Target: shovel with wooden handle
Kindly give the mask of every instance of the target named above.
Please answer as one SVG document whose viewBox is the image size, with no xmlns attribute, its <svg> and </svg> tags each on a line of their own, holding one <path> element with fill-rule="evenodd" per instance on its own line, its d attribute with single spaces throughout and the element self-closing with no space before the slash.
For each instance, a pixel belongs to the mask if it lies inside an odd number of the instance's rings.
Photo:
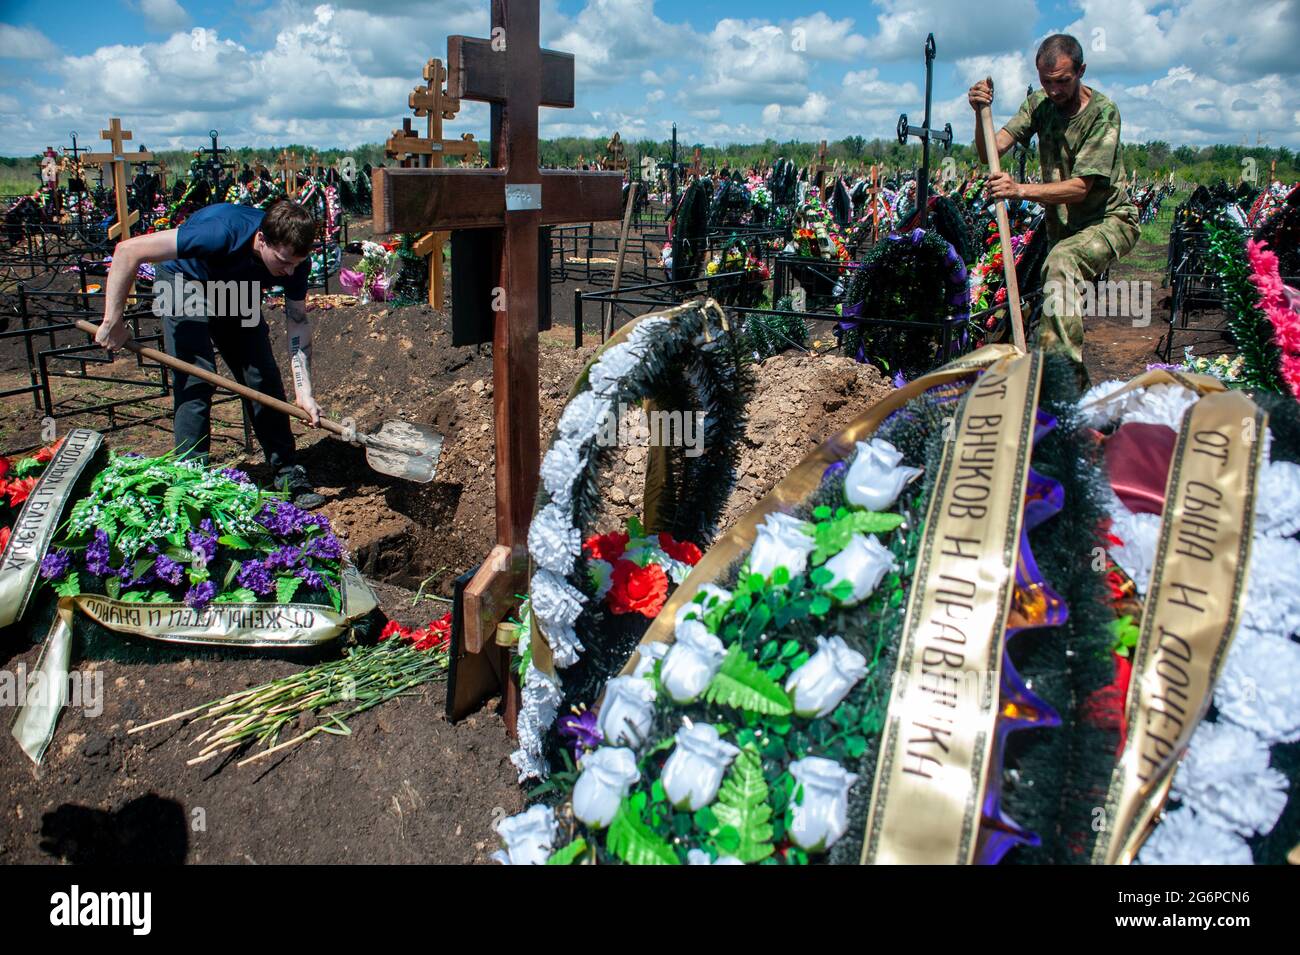
<svg viewBox="0 0 1300 955">
<path fill-rule="evenodd" d="M 318 427 L 365 447 L 367 463 L 379 473 L 420 483 L 429 483 L 433 479 L 443 443 L 443 436 L 424 426 L 402 421 L 386 420 L 376 434 L 364 434 L 322 417 Z M 155 349 L 128 340 L 123 348 L 166 366 L 196 377 L 248 399 L 310 423 L 311 417 L 308 412 L 294 404 L 269 396 L 244 385 Z M 76 320 L 76 327 L 92 336 L 98 332 L 98 326 L 83 320 Z"/>
<path fill-rule="evenodd" d="M 1026 341 L 1023 323 L 1015 260 L 1011 239 L 1011 233 L 1007 206 L 1004 200 L 996 200 L 995 213 L 999 232 L 1000 246 L 1003 252 L 1003 266 L 1007 292 L 1007 300 L 1010 311 L 1014 346 L 1022 351 L 1026 351 Z M 990 104 L 979 107 L 979 120 L 988 158 L 990 172 L 995 174 L 1002 171 L 993 128 Z M 987 81 L 991 91 L 993 82 L 990 76 Z"/>
</svg>

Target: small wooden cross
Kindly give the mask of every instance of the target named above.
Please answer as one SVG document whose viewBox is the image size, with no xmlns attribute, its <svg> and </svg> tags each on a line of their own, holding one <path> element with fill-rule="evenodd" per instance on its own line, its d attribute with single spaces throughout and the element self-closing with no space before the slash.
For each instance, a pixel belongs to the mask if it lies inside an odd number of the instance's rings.
<svg viewBox="0 0 1300 955">
<path fill-rule="evenodd" d="M 408 96 L 408 105 L 417 117 L 426 117 L 426 136 L 422 139 L 413 136 L 409 119 L 404 121 L 403 131 L 394 133 L 385 149 L 390 158 L 399 158 L 405 167 L 441 168 L 445 154 L 463 157 L 478 156 L 479 146 L 471 133 L 464 133 L 459 140 L 444 139 L 443 121 L 454 119 L 460 108 L 460 99 L 447 96 L 445 89 L 447 71 L 441 59 L 430 58 L 422 70 L 425 86 L 414 88 Z M 427 232 L 412 246 L 416 254 L 426 258 L 428 273 L 428 303 L 437 310 L 444 307 L 443 250 L 449 235 L 444 232 Z M 388 152 L 389 144 L 396 148 Z"/>
<path fill-rule="evenodd" d="M 627 162 L 625 156 L 625 148 L 619 132 L 615 131 L 606 146 L 606 155 L 605 168 L 613 170 L 623 170 L 627 168 Z"/>
<path fill-rule="evenodd" d="M 539 43 L 539 0 L 494 0 L 491 7 L 491 39 L 449 36 L 447 86 L 449 97 L 491 103 L 491 168 L 385 168 L 376 170 L 373 182 L 373 215 L 376 234 L 486 228 L 494 231 L 492 277 L 502 308 L 495 313 L 493 346 L 496 512 L 496 545 L 463 593 L 464 650 L 486 661 L 496 656 L 495 629 L 516 607 L 514 595 L 527 591 L 529 578 L 528 537 L 540 468 L 538 345 L 539 229 L 547 225 L 620 219 L 622 214 L 622 174 L 540 170 L 538 160 L 538 107 L 573 108 L 574 56 L 542 49 Z M 507 695 L 507 719 L 518 698 Z M 510 684 L 508 673 L 498 669 L 496 679 Z"/>
<path fill-rule="evenodd" d="M 827 164 L 827 142 L 823 139 L 819 144 L 816 163 L 813 168 L 814 182 L 820 196 L 824 196 L 825 178 L 825 172 L 834 172 L 834 166 Z"/>
<path fill-rule="evenodd" d="M 113 180 L 117 220 L 108 231 L 108 239 L 117 240 L 130 237 L 130 227 L 139 220 L 139 210 L 130 210 L 127 195 L 127 166 L 129 162 L 141 162 L 150 161 L 154 158 L 150 152 L 126 152 L 123 143 L 132 139 L 132 131 L 122 129 L 120 118 L 112 117 L 107 130 L 101 130 L 100 137 L 110 143 L 111 153 L 89 153 L 83 158 L 84 162 L 110 168 Z"/>
<path fill-rule="evenodd" d="M 286 193 L 291 197 L 297 194 L 297 173 L 301 169 L 295 154 L 291 151 L 282 151 L 275 166 L 284 180 Z"/>
</svg>

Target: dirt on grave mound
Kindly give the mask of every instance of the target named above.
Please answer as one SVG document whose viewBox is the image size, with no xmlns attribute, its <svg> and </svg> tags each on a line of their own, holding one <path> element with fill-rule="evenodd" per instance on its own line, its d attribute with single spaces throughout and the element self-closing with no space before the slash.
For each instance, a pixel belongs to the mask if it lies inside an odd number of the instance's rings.
<svg viewBox="0 0 1300 955">
<path fill-rule="evenodd" d="M 390 486 L 383 491 L 389 510 L 408 516 L 411 525 L 403 530 L 390 528 L 380 541 L 361 545 L 359 562 L 373 574 L 416 588 L 424 581 L 427 591 L 448 592 L 455 575 L 470 568 L 486 554 L 494 540 L 495 495 L 493 477 L 492 390 L 490 379 L 455 382 L 429 405 L 430 420 L 447 436 L 436 482 L 428 486 Z M 890 385 L 875 369 L 838 356 L 785 353 L 754 367 L 757 385 L 742 446 L 736 484 L 722 515 L 720 530 L 725 530 L 775 486 L 797 460 L 890 390 Z M 599 531 L 622 526 L 630 516 L 641 517 L 647 449 L 642 445 L 622 449 L 600 477 L 604 506 L 598 520 Z M 545 442 L 590 351 L 544 346 L 541 357 L 542 437 Z M 376 503 L 355 497 L 328 510 L 336 523 L 352 527 L 364 522 Z"/>
</svg>

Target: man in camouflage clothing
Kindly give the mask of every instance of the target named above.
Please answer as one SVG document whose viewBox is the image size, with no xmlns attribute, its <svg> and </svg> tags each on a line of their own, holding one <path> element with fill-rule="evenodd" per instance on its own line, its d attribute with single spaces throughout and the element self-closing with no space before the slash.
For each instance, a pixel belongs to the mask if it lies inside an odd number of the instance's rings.
<svg viewBox="0 0 1300 955">
<path fill-rule="evenodd" d="M 1139 235 L 1138 211 L 1125 192 L 1120 113 L 1110 98 L 1082 84 L 1085 68 L 1082 49 L 1075 37 L 1057 33 L 1042 42 L 1035 58 L 1042 88 L 1027 99 L 1009 123 L 995 134 L 999 156 L 1018 143 L 1025 145 L 1037 133 L 1042 180 L 1041 184 L 1021 184 L 1005 171 L 989 178 L 987 192 L 993 199 L 1024 199 L 1044 205 L 1047 236 L 1051 247 L 1043 267 L 1044 317 L 1037 336 L 1040 347 L 1062 349 L 1082 368 L 1083 311 L 1078 284 L 1090 282 L 1135 246 Z M 976 83 L 967 94 L 974 111 L 993 102 L 993 91 L 988 80 Z M 987 161 L 986 145 L 977 118 L 975 143 L 982 160 Z"/>
</svg>

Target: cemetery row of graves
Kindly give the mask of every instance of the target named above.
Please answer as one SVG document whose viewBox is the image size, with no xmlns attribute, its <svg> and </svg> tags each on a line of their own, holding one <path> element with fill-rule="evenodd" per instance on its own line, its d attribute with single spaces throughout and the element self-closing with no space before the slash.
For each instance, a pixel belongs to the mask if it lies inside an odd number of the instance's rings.
<svg viewBox="0 0 1300 955">
<path fill-rule="evenodd" d="M 269 164 L 235 162 L 216 130 L 180 176 L 134 143 L 130 116 L 108 118 L 99 152 L 72 140 L 34 193 L 6 199 L 0 236 L 0 554 L 0 621 L 11 727 L 0 777 L 13 805 L 0 850 L 17 861 L 470 861 L 661 864 L 1295 862 L 1300 833 L 1300 600 L 1290 579 L 1300 540 L 1300 189 L 1281 181 L 1192 184 L 1174 174 L 1131 181 L 1144 232 L 1134 258 L 1097 279 L 1086 390 L 1065 358 L 1031 348 L 1045 303 L 1043 208 L 988 199 L 985 168 L 949 163 L 953 130 L 899 118 L 898 142 L 920 144 L 915 168 L 836 160 L 823 140 L 810 156 L 726 166 L 672 140 L 654 155 L 634 155 L 613 131 L 601 154 L 555 169 L 539 161 L 538 109 L 574 107 L 573 58 L 538 48 L 536 4 L 493 4 L 494 20 L 510 16 L 511 46 L 451 36 L 446 59 L 429 59 L 378 164 L 281 153 Z M 254 453 L 246 401 L 221 402 L 211 468 L 171 454 L 167 369 L 144 355 L 110 361 L 75 324 L 101 318 L 104 279 L 116 240 L 175 227 L 212 202 L 264 206 L 283 195 L 304 204 L 319 223 L 309 294 L 322 408 L 364 434 L 390 412 L 441 435 L 441 456 L 424 484 L 375 473 L 357 444 L 300 428 L 299 442 L 328 503 L 307 513 L 271 491 Z M 151 267 L 142 265 L 129 302 L 135 339 L 161 349 Z M 455 130 L 462 100 L 494 104 L 488 141 Z M 1007 161 L 1022 182 L 1031 172 L 1023 151 Z"/>
</svg>

